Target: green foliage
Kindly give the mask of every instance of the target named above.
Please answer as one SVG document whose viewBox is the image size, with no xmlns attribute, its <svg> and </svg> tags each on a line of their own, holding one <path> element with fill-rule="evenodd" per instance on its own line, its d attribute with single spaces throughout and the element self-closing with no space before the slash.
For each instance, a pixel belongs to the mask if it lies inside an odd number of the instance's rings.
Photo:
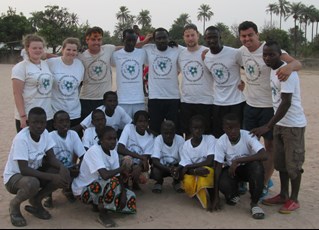
<svg viewBox="0 0 319 230">
<path fill-rule="evenodd" d="M 277 28 L 269 27 L 268 28 L 264 28 L 260 34 L 260 40 L 262 41 L 266 41 L 270 39 L 273 40 L 277 41 L 280 44 L 281 48 L 289 53 L 291 53 L 290 52 L 292 48 L 288 33 L 285 31 Z"/>
<path fill-rule="evenodd" d="M 227 26 L 223 23 L 218 23 L 214 26 L 216 27 L 220 30 L 221 34 L 222 41 L 224 45 L 232 47 L 238 47 L 237 42 L 237 38 L 233 35 L 228 26 Z"/>
</svg>

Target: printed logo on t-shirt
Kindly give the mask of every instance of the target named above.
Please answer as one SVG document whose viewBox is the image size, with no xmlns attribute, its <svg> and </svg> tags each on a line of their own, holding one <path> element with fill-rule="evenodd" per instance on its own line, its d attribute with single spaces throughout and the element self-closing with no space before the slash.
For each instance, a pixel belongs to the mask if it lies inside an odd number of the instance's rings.
<svg viewBox="0 0 319 230">
<path fill-rule="evenodd" d="M 61 77 L 58 83 L 59 90 L 61 94 L 65 96 L 69 96 L 75 93 L 75 89 L 77 89 L 78 84 L 78 80 L 72 75 L 65 75 Z"/>
<path fill-rule="evenodd" d="M 253 82 L 257 80 L 260 77 L 261 73 L 260 67 L 257 62 L 253 59 L 247 59 L 244 65 L 245 67 L 245 71 L 247 74 L 247 81 Z"/>
<path fill-rule="evenodd" d="M 89 78 L 95 81 L 97 81 L 101 80 L 106 77 L 107 71 L 107 64 L 102 60 L 98 60 L 91 63 L 88 68 L 88 74 Z"/>
<path fill-rule="evenodd" d="M 270 82 L 272 93 L 272 97 L 274 105 L 275 104 L 279 104 L 281 100 L 280 90 L 273 81 L 272 79 Z"/>
<path fill-rule="evenodd" d="M 220 63 L 216 63 L 212 65 L 210 70 L 213 75 L 215 80 L 218 84 L 222 84 L 228 81 L 229 77 L 230 77 L 230 73 L 228 69 L 224 64 Z"/>
<path fill-rule="evenodd" d="M 123 77 L 128 80 L 134 80 L 139 76 L 140 72 L 140 70 L 138 62 L 136 60 L 128 59 L 123 62 L 121 68 L 121 72 Z"/>
<path fill-rule="evenodd" d="M 156 57 L 153 63 L 153 68 L 156 75 L 161 76 L 167 76 L 170 72 L 172 68 L 172 62 L 170 58 L 166 57 Z"/>
<path fill-rule="evenodd" d="M 56 157 L 64 166 L 68 168 L 73 166 L 72 159 L 72 153 L 68 150 L 60 148 L 54 148 L 54 150 Z"/>
<path fill-rule="evenodd" d="M 40 74 L 37 80 L 38 84 L 38 86 L 37 84 L 39 94 L 43 95 L 47 95 L 51 92 L 52 86 L 52 82 L 51 82 L 52 77 L 51 75 L 47 73 L 42 73 L 44 74 Z"/>
<path fill-rule="evenodd" d="M 203 71 L 203 67 L 201 63 L 197 61 L 190 61 L 186 63 L 183 68 L 183 73 L 186 79 L 191 82 L 196 82 L 200 80 L 202 78 L 204 70 Z"/>
<path fill-rule="evenodd" d="M 28 165 L 30 168 L 37 169 L 42 166 L 42 161 L 44 154 L 43 152 L 39 152 L 33 151 L 32 153 L 29 149 L 29 154 L 28 152 L 29 157 L 28 161 Z"/>
</svg>

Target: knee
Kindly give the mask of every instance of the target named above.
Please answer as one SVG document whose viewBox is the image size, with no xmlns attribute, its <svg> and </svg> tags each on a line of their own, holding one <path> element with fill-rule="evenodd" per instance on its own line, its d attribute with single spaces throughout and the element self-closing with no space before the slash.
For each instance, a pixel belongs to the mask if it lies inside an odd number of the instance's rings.
<svg viewBox="0 0 319 230">
<path fill-rule="evenodd" d="M 261 162 L 257 161 L 251 162 L 251 166 L 250 164 L 251 170 L 249 171 L 251 171 L 250 175 L 255 178 L 263 178 L 264 176 L 264 167 Z"/>
<path fill-rule="evenodd" d="M 38 193 L 38 192 L 40 188 L 40 182 L 37 178 L 33 177 L 29 177 L 26 181 L 23 187 L 23 188 L 27 194 L 31 195 L 32 196 L 33 196 Z"/>
</svg>

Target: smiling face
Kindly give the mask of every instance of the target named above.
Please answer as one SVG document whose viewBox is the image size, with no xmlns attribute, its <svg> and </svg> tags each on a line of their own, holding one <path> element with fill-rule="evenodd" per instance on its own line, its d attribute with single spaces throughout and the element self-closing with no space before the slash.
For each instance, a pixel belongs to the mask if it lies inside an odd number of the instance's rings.
<svg viewBox="0 0 319 230">
<path fill-rule="evenodd" d="M 102 43 L 102 34 L 98 33 L 99 32 L 94 32 L 86 37 L 86 42 L 88 46 L 89 52 L 92 54 L 96 54 L 100 52 Z"/>
<path fill-rule="evenodd" d="M 44 55 L 44 46 L 43 42 L 37 41 L 31 41 L 29 45 L 29 47 L 27 47 L 27 52 L 29 56 L 29 59 L 34 62 L 40 61 L 42 56 Z"/>
<path fill-rule="evenodd" d="M 78 52 L 78 46 L 75 44 L 68 43 L 64 46 L 66 47 L 63 47 L 62 52 L 63 58 L 64 58 L 69 62 L 73 62 L 74 58 L 77 56 Z"/>
<path fill-rule="evenodd" d="M 60 136 L 64 137 L 66 136 L 68 131 L 70 128 L 70 117 L 68 113 L 64 112 L 57 112 L 57 113 L 54 117 L 53 124 L 57 131 Z"/>
<path fill-rule="evenodd" d="M 214 50 L 220 48 L 222 46 L 221 41 L 221 37 L 219 31 L 215 29 L 210 29 L 212 30 L 206 30 L 204 35 L 205 41 L 208 47 L 212 50 Z"/>
<path fill-rule="evenodd" d="M 240 30 L 239 34 L 240 40 L 242 44 L 243 45 L 251 52 L 252 52 L 258 49 L 260 45 L 259 36 L 260 35 L 256 32 L 255 32 L 253 28 L 249 28 L 245 30 Z"/>
</svg>

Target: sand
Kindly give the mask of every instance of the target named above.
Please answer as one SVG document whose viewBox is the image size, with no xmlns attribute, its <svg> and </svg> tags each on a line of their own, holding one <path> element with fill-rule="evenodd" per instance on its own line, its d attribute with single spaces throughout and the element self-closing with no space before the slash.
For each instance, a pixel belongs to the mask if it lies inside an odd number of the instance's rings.
<svg viewBox="0 0 319 230">
<path fill-rule="evenodd" d="M 220 211 L 211 213 L 201 208 L 197 200 L 188 198 L 185 194 L 178 194 L 172 189 L 170 177 L 164 181 L 163 194 L 152 194 L 151 189 L 154 181 L 150 180 L 147 184 L 142 186 L 142 191 L 136 193 L 137 197 L 137 214 L 129 215 L 112 214 L 118 228 L 137 228 L 141 229 L 152 228 L 264 228 L 278 229 L 283 228 L 319 228 L 319 185 L 317 177 L 319 161 L 318 138 L 319 140 L 318 123 L 319 108 L 318 101 L 319 70 L 302 70 L 299 74 L 301 78 L 302 101 L 308 122 L 306 133 L 306 158 L 304 166 L 304 172 L 299 197 L 301 208 L 288 216 L 278 213 L 279 206 L 270 207 L 261 205 L 266 215 L 264 220 L 255 220 L 251 217 L 249 207 L 249 193 L 243 195 L 238 205 L 234 207 L 225 205 L 223 196 L 220 197 L 224 208 Z M 65 228 L 82 229 L 95 228 L 104 228 L 97 220 L 97 213 L 91 212 L 91 206 L 80 203 L 82 202 L 69 203 L 59 190 L 53 193 L 54 208 L 49 210 L 53 218 L 49 220 L 40 220 L 27 213 L 23 208 L 28 202 L 24 202 L 21 206 L 22 213 L 26 219 L 28 225 L 24 228 L 40 229 Z M 13 65 L 5 64 L 0 64 L 0 161 L 1 181 L 3 171 L 15 132 L 15 125 L 13 116 L 14 106 L 10 76 Z M 5 188 L 3 182 L 0 182 L 0 228 L 15 228 L 11 224 L 8 211 L 9 203 L 13 196 Z M 270 196 L 278 194 L 280 188 L 278 172 L 273 174 L 274 187 L 270 189 Z"/>
</svg>

